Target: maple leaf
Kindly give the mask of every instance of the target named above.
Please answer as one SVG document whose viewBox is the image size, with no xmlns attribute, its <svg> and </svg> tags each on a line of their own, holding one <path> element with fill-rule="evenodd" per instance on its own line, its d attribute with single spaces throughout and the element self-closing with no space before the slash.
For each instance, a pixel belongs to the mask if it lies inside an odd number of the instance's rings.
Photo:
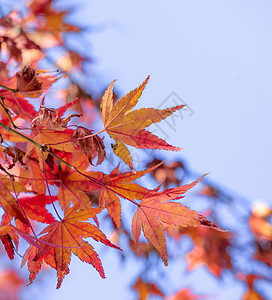
<svg viewBox="0 0 272 300">
<path fill-rule="evenodd" d="M 19 116 L 21 118 L 28 121 L 30 119 L 28 118 L 33 118 L 36 114 L 36 112 L 32 104 L 31 104 L 25 99 L 22 96 L 18 95 L 15 97 L 13 93 L 12 93 L 8 90 L 1 90 L 0 93 L 3 98 L 4 96 L 4 105 L 10 110 L 11 110 L 16 113 L 17 117 Z M 3 118 L 3 114 L 1 114 L 2 116 L 2 120 Z"/>
<path fill-rule="evenodd" d="M 104 174 L 101 180 L 103 184 L 101 186 L 101 191 L 99 199 L 99 206 L 106 206 L 109 214 L 117 227 L 120 227 L 121 223 L 121 206 L 119 197 L 130 200 L 138 199 L 139 200 L 143 198 L 149 191 L 145 188 L 137 184 L 132 182 L 155 169 L 157 166 L 141 171 L 133 172 L 129 172 L 119 173 L 119 165 L 108 175 Z M 97 172 L 91 175 L 95 178 Z"/>
<path fill-rule="evenodd" d="M 63 130 L 67 127 L 67 123 L 74 117 L 79 117 L 82 115 L 78 114 L 72 114 L 65 118 L 59 118 L 58 114 L 58 110 L 57 110 L 53 108 L 47 108 L 43 105 L 41 105 L 38 115 L 38 116 L 33 119 L 31 123 L 33 128 L 34 127 L 43 127 L 49 129 L 54 129 Z M 62 112 L 61 108 L 59 109 Z"/>
<path fill-rule="evenodd" d="M 146 282 L 143 281 L 142 278 L 138 278 L 134 286 L 132 287 L 138 292 L 139 296 L 138 300 L 144 300 L 148 299 L 150 295 L 157 295 L 162 297 L 164 296 L 162 292 L 160 290 L 154 283 Z"/>
<path fill-rule="evenodd" d="M 45 184 L 44 181 L 44 174 L 41 169 L 39 164 L 39 160 L 37 154 L 34 152 L 23 161 L 26 165 L 26 167 L 24 168 L 20 168 L 20 174 L 19 183 L 25 186 L 29 186 L 33 192 L 36 192 L 41 194 L 45 194 L 46 190 Z"/>
<path fill-rule="evenodd" d="M 175 162 L 167 164 L 164 163 L 157 168 L 151 172 L 151 176 L 152 176 L 161 184 L 166 188 L 171 184 L 180 185 L 181 181 L 176 177 L 176 170 L 180 168 L 184 170 L 184 165 L 179 161 L 175 161 Z M 158 164 L 162 162 L 162 161 L 154 157 L 153 161 L 149 162 L 146 166 L 151 167 Z"/>
<path fill-rule="evenodd" d="M 24 95 L 28 97 L 35 98 L 39 97 L 43 92 L 42 89 L 42 82 L 38 81 L 36 72 L 32 67 L 28 66 L 29 67 L 24 67 L 23 70 L 16 73 L 17 81 L 17 91 L 21 92 Z"/>
<path fill-rule="evenodd" d="M 139 243 L 136 247 L 136 242 L 135 244 L 134 240 L 130 239 L 129 242 L 130 247 L 137 257 L 138 256 L 145 256 L 147 259 L 150 253 L 150 252 L 154 251 L 154 247 L 148 243 Z"/>
<path fill-rule="evenodd" d="M 9 165 L 8 168 L 9 169 L 13 168 L 18 161 L 21 165 L 25 165 L 24 161 L 23 163 L 23 157 L 24 159 L 25 152 L 16 147 L 7 147 L 3 150 L 5 158 L 5 164 L 7 161 L 7 156 L 10 156 L 12 159 L 12 164 Z"/>
<path fill-rule="evenodd" d="M 11 183 L 9 179 L 4 176 L 0 174 L 0 203 L 5 212 L 10 218 L 14 217 L 20 219 L 23 223 L 28 224 L 27 220 L 25 218 L 22 213 L 20 208 L 16 200 L 11 193 L 12 192 L 14 191 Z M 26 191 L 26 190 L 23 186 L 16 182 L 13 183 L 13 184 L 17 192 Z"/>
<path fill-rule="evenodd" d="M 15 254 L 14 250 L 14 246 L 12 242 L 12 240 L 9 234 L 7 234 L 5 235 L 0 237 L 1 241 L 3 244 L 5 248 L 7 254 L 11 260 L 14 258 L 14 254 Z"/>
<path fill-rule="evenodd" d="M 72 143 L 70 142 L 72 137 L 73 132 L 74 131 L 70 129 L 66 129 L 62 131 L 56 130 L 39 130 L 39 132 L 33 139 L 33 140 L 41 145 L 45 145 L 49 144 L 52 149 L 57 150 L 69 152 L 75 152 L 76 150 Z M 39 162 L 39 166 L 42 170 L 42 157 L 40 151 L 41 150 L 32 143 L 28 143 L 27 146 L 26 156 L 31 159 L 35 158 L 37 157 Z M 48 152 L 44 152 L 43 155 L 45 160 L 46 160 L 48 156 Z M 36 151 L 36 157 L 34 153 L 35 153 Z M 26 163 L 28 165 L 27 160 Z"/>
<path fill-rule="evenodd" d="M 89 161 L 93 166 L 92 162 L 95 157 L 98 156 L 97 163 L 97 165 L 101 164 L 105 158 L 106 157 L 106 153 L 104 149 L 105 148 L 103 142 L 103 141 L 100 137 L 96 135 L 92 136 L 92 132 L 86 128 L 79 126 L 74 132 L 72 138 L 73 141 L 74 139 L 73 145 L 77 148 L 81 148 L 86 156 L 87 156 Z M 84 137 L 89 136 L 91 137 L 86 138 Z"/>
<path fill-rule="evenodd" d="M 58 200 L 61 207 L 65 212 L 70 206 L 70 200 L 75 204 L 80 203 L 85 208 L 89 207 L 91 203 L 88 197 L 83 192 L 87 192 L 95 190 L 100 190 L 99 203 L 100 206 L 106 206 L 109 214 L 118 228 L 121 224 L 121 206 L 119 197 L 131 200 L 138 199 L 142 199 L 148 191 L 147 189 L 133 182 L 134 181 L 144 175 L 153 170 L 156 166 L 146 170 L 135 172 L 129 172 L 119 173 L 119 165 L 108 175 L 101 172 L 93 172 L 89 171 L 82 174 L 73 171 L 65 166 L 61 165 L 61 169 L 59 173 L 59 178 L 61 183 L 58 195 Z M 84 157 L 81 156 L 75 163 L 80 168 L 86 165 L 86 161 Z"/>
<path fill-rule="evenodd" d="M 144 129 L 154 123 L 157 123 L 169 116 L 177 110 L 181 109 L 185 105 L 180 105 L 170 108 L 160 110 L 160 109 L 147 108 L 131 111 L 138 101 L 150 77 L 148 77 L 139 87 L 132 91 L 122 98 L 120 99 L 113 106 L 113 90 L 114 80 L 106 90 L 102 98 L 101 105 L 101 114 L 104 128 L 107 132 L 116 142 L 113 148 L 116 155 L 117 155 L 132 168 L 132 161 L 128 150 L 124 144 L 126 144 L 141 149 L 159 149 L 179 151 L 182 148 L 175 147 L 168 144 L 163 140 Z"/>
<path fill-rule="evenodd" d="M 73 70 L 77 68 L 78 70 L 82 71 L 82 61 L 83 63 L 86 59 L 82 57 L 82 56 L 75 52 L 70 50 L 68 50 L 66 54 L 59 59 L 56 64 L 58 68 L 62 69 L 64 72 L 69 73 L 73 71 Z"/>
<path fill-rule="evenodd" d="M 100 229 L 93 225 L 84 221 L 94 217 L 103 209 L 101 208 L 92 208 L 84 210 L 78 210 L 80 205 L 75 205 L 66 213 L 64 219 L 58 222 L 55 222 L 46 227 L 40 234 L 45 234 L 40 238 L 44 243 L 40 245 L 42 249 L 38 249 L 32 246 L 26 251 L 22 264 L 22 267 L 29 259 L 30 282 L 31 284 L 40 269 L 42 258 L 48 264 L 54 267 L 57 271 L 58 282 L 57 289 L 61 286 L 64 276 L 69 273 L 69 265 L 72 252 L 81 259 L 81 260 L 90 264 L 96 269 L 102 278 L 105 278 L 104 271 L 100 260 L 97 254 L 89 243 L 83 240 L 83 238 L 91 237 L 95 240 L 105 244 L 106 245 L 120 250 L 120 248 L 111 243 Z"/>
<path fill-rule="evenodd" d="M 0 231 L 0 238 L 10 259 L 12 260 L 14 257 L 15 252 L 15 247 L 18 251 L 19 240 L 19 237 L 17 233 L 16 232 L 12 230 L 13 226 L 9 224 L 9 221 L 6 214 L 3 217 L 1 224 Z"/>
<path fill-rule="evenodd" d="M 45 161 L 45 167 L 48 179 L 50 185 L 54 185 L 58 187 L 59 191 L 58 196 L 58 201 L 60 205 L 64 212 L 65 212 L 69 209 L 71 200 L 75 204 L 81 203 L 83 206 L 82 208 L 91 208 L 91 203 L 87 196 L 81 191 L 88 190 L 88 186 L 92 184 L 92 181 L 86 177 L 80 174 L 80 170 L 81 171 L 85 171 L 89 164 L 87 157 L 80 152 L 66 152 L 62 151 L 54 150 L 54 152 L 62 161 L 62 162 L 54 158 L 50 153 Z M 79 172 L 75 172 L 75 170 L 68 165 L 73 165 Z M 68 164 L 63 163 L 65 160 Z M 82 196 L 85 199 L 81 199 Z"/>
<path fill-rule="evenodd" d="M 85 176 L 75 171 L 65 164 L 62 163 L 58 165 L 54 164 L 57 170 L 52 177 L 54 181 L 55 185 L 59 187 L 58 198 L 59 204 L 64 212 L 68 211 L 70 207 L 70 202 L 77 204 L 81 204 L 83 208 L 90 208 L 92 205 L 89 198 L 84 192 L 87 191 L 92 190 L 91 186 L 95 183 L 88 176 L 88 172 Z M 87 157 L 81 153 L 71 153 L 68 156 L 66 152 L 58 152 L 58 155 L 61 156 L 61 153 L 65 153 L 65 157 L 66 161 L 81 171 L 85 171 L 89 164 Z M 98 172 L 102 178 L 103 173 Z M 100 188 L 96 183 L 95 188 Z"/>
<path fill-rule="evenodd" d="M 66 104 L 62 106 L 57 109 L 56 109 L 58 117 L 62 117 L 65 112 L 70 108 L 76 104 L 77 104 L 78 100 L 79 99 L 77 99 L 73 100 L 73 101 Z"/>
<path fill-rule="evenodd" d="M 46 204 L 51 204 L 51 199 L 53 200 L 53 201 L 57 200 L 57 196 L 51 196 L 51 198 L 48 196 L 41 194 L 29 197 L 20 197 L 19 200 L 22 207 L 25 213 L 30 219 L 43 223 L 47 223 L 49 224 L 55 222 L 55 220 L 51 213 L 46 209 Z"/>
<path fill-rule="evenodd" d="M 205 226 L 224 231 L 212 223 L 211 223 L 203 216 L 179 203 L 171 202 L 168 200 L 180 199 L 185 192 L 190 189 L 204 177 L 202 176 L 201 178 L 190 184 L 156 193 L 152 192 L 144 198 L 139 204 L 136 212 L 133 218 L 132 227 L 132 233 L 137 246 L 142 228 L 146 238 L 156 249 L 166 265 L 168 264 L 167 259 L 166 244 L 165 242 L 164 223 L 177 226 L 186 227 L 190 226 L 194 227 Z"/>
<path fill-rule="evenodd" d="M 231 246 L 230 241 L 233 235 L 228 232 L 224 232 L 212 231 L 207 228 L 191 228 L 187 231 L 184 230 L 183 232 L 189 235 L 192 239 L 194 243 L 194 247 L 191 252 L 186 255 L 186 259 L 188 263 L 188 270 L 191 271 L 200 266 L 206 265 L 210 272 L 219 278 L 223 269 L 231 269 L 232 267 L 231 258 L 228 252 L 228 248 Z"/>
<path fill-rule="evenodd" d="M 19 45 L 21 49 L 24 49 L 22 54 L 23 54 L 25 49 L 35 49 L 41 51 L 42 51 L 41 47 L 35 43 L 35 42 L 28 38 L 28 37 L 25 32 L 20 32 L 20 34 L 15 37 L 14 40 L 18 47 Z"/>
<path fill-rule="evenodd" d="M 51 43 L 51 46 L 59 45 L 63 45 L 63 32 L 77 32 L 81 30 L 78 27 L 68 24 L 63 20 L 68 12 L 68 11 L 57 12 L 52 6 L 52 0 L 46 0 L 38 1 L 37 0 L 29 2 L 29 7 L 32 17 L 37 18 L 38 15 L 40 21 L 36 29 L 35 36 L 31 35 L 32 39 L 34 40 L 38 39 L 40 42 L 39 44 L 44 47 L 48 47 L 48 44 L 46 42 L 46 38 L 49 38 L 49 47 Z M 54 43 L 50 40 L 53 39 Z"/>
</svg>

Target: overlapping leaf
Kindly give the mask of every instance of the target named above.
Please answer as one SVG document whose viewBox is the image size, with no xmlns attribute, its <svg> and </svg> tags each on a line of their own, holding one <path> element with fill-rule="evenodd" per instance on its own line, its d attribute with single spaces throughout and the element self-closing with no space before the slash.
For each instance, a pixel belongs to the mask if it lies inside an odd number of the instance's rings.
<svg viewBox="0 0 272 300">
<path fill-rule="evenodd" d="M 19 219 L 24 223 L 28 224 L 28 223 L 23 214 L 16 200 L 12 194 L 13 190 L 13 188 L 9 179 L 4 176 L 0 174 L 0 204 L 4 210 L 7 215 L 11 218 L 15 217 Z M 26 191 L 24 187 L 17 183 L 14 183 L 14 186 L 17 192 L 24 191 Z"/>
<path fill-rule="evenodd" d="M 168 265 L 165 238 L 164 228 L 163 223 L 177 226 L 186 227 L 190 226 L 195 227 L 204 226 L 219 230 L 221 229 L 207 220 L 204 216 L 200 215 L 195 211 L 188 208 L 179 203 L 171 202 L 168 200 L 180 199 L 185 192 L 191 188 L 203 178 L 201 178 L 190 184 L 175 188 L 166 190 L 156 194 L 155 191 L 141 201 L 134 216 L 132 224 L 132 231 L 136 245 L 139 243 L 140 234 L 142 229 L 146 238 L 156 249 L 166 265 Z"/>
<path fill-rule="evenodd" d="M 107 207 L 109 214 L 115 223 L 118 228 L 121 224 L 121 206 L 119 197 L 124 198 L 130 200 L 138 199 L 142 199 L 149 191 L 145 188 L 132 182 L 155 169 L 157 166 L 141 171 L 135 172 L 131 172 L 119 173 L 118 166 L 108 175 L 104 175 L 102 180 L 103 184 L 101 187 L 101 191 L 99 199 L 99 205 L 101 206 L 105 205 Z"/>
<path fill-rule="evenodd" d="M 46 209 L 46 205 L 51 203 L 51 199 L 54 201 L 58 198 L 55 196 L 50 197 L 45 195 L 40 194 L 30 197 L 20 197 L 19 200 L 22 207 L 26 215 L 31 219 L 42 223 L 46 223 L 49 224 L 55 222 L 55 220 L 51 213 Z"/>
<path fill-rule="evenodd" d="M 103 141 L 98 135 L 92 136 L 92 132 L 86 128 L 79 126 L 74 132 L 72 138 L 74 141 L 73 143 L 75 147 L 78 147 L 82 149 L 84 153 L 88 158 L 89 162 L 92 164 L 93 159 L 97 156 L 98 157 L 97 161 L 97 165 L 101 164 L 104 159 L 106 155 L 104 144 Z M 86 137 L 89 136 L 91 137 Z"/>
<path fill-rule="evenodd" d="M 64 46 L 63 32 L 78 32 L 79 28 L 66 23 L 64 19 L 69 11 L 56 11 L 51 0 L 31 1 L 25 16 L 15 13 L 0 19 L 1 32 L 4 33 L 0 41 L 3 51 L 6 46 L 7 65 L 0 61 L 0 79 L 2 100 L 0 108 L 1 120 L 1 158 L 4 162 L 0 169 L 6 176 L 0 175 L 0 204 L 4 210 L 0 230 L 0 238 L 8 255 L 12 259 L 17 251 L 20 236 L 30 244 L 23 260 L 24 265 L 28 260 L 29 282 L 33 281 L 44 263 L 57 270 L 59 288 L 65 275 L 69 273 L 69 266 L 72 252 L 83 261 L 92 264 L 103 278 L 105 277 L 101 262 L 92 246 L 84 239 L 90 237 L 111 247 L 118 248 L 109 241 L 102 231 L 87 220 L 92 219 L 99 226 L 97 214 L 106 207 L 109 215 L 113 221 L 116 232 L 126 231 L 131 247 L 136 255 L 148 257 L 149 253 L 156 248 L 167 265 L 167 259 L 164 230 L 168 225 L 177 228 L 189 226 L 205 226 L 220 229 L 195 212 L 179 203 L 171 202 L 197 183 L 158 193 L 158 188 L 151 191 L 133 182 L 147 173 L 155 170 L 155 164 L 149 169 L 137 172 L 133 170 L 132 158 L 126 145 L 138 148 L 151 149 L 180 150 L 146 130 L 151 124 L 159 122 L 184 106 L 181 105 L 165 109 L 156 109 L 152 108 L 133 110 L 139 99 L 149 79 L 115 103 L 116 96 L 113 92 L 114 81 L 106 90 L 101 103 L 101 112 L 104 129 L 115 141 L 112 147 L 114 152 L 131 168 L 133 172 L 121 172 L 118 166 L 108 174 L 88 169 L 95 158 L 100 165 L 106 155 L 102 139 L 90 129 L 80 126 L 75 130 L 67 127 L 71 118 L 80 114 L 72 114 L 62 118 L 67 109 L 76 103 L 75 97 L 88 98 L 82 107 L 79 99 L 77 108 L 80 112 L 95 107 L 95 101 L 90 102 L 87 94 L 74 82 L 63 92 L 68 103 L 58 109 L 44 107 L 44 97 L 38 113 L 25 97 L 39 98 L 60 77 L 48 75 L 36 69 L 38 61 L 43 58 L 41 47 Z M 121 222 L 121 197 L 139 206 L 133 220 L 132 229 L 135 242 L 130 239 L 130 235 Z M 85 58 L 65 47 L 66 57 L 55 64 L 70 72 L 76 67 L 80 71 Z M 156 285 L 139 279 L 135 285 L 142 300 L 153 294 L 164 297 Z M 166 186 L 170 183 L 180 183 L 174 172 L 179 165 L 174 164 L 157 171 L 155 178 L 161 172 L 167 180 L 157 180 Z M 59 205 L 54 206 L 56 215 L 60 221 L 56 221 L 47 208 L 57 200 L 66 217 L 62 218 L 58 214 Z M 35 222 L 50 223 L 37 237 L 36 233 Z M 142 229 L 149 243 L 139 243 L 139 237 Z M 14 61 L 21 66 L 26 66 L 16 73 L 14 69 Z M 88 120 L 94 120 L 94 113 L 88 113 Z M 32 193 L 26 196 L 19 193 L 28 191 Z M 21 144 L 10 145 L 9 141 Z M 11 71 L 17 75 L 9 77 Z M 188 293 L 180 293 L 184 298 Z M 97 203 L 99 207 L 93 208 Z M 92 195 L 96 197 L 94 202 Z"/>
<path fill-rule="evenodd" d="M 138 292 L 139 296 L 138 300 L 146 300 L 152 295 L 157 295 L 161 297 L 165 296 L 163 294 L 156 284 L 148 282 L 143 281 L 142 278 L 138 278 L 134 286 L 132 287 Z"/>
<path fill-rule="evenodd" d="M 207 266 L 209 271 L 216 276 L 220 277 L 223 270 L 232 268 L 231 258 L 228 252 L 229 247 L 232 236 L 229 232 L 224 232 L 212 231 L 207 228 L 193 228 L 185 233 L 190 235 L 194 243 L 194 247 L 192 251 L 186 255 L 186 259 L 188 263 L 188 269 L 191 271 L 198 267 L 203 265 Z"/>
<path fill-rule="evenodd" d="M 8 224 L 8 220 L 4 217 L 1 224 L 0 231 L 0 237 L 1 241 L 3 244 L 7 253 L 7 254 L 11 260 L 14 258 L 15 253 L 15 249 L 18 250 L 19 239 L 18 234 L 14 231 L 12 230 L 13 226 Z"/>
<path fill-rule="evenodd" d="M 87 222 L 82 222 L 94 217 L 103 209 L 99 208 L 92 208 L 84 210 L 78 210 L 79 205 L 75 205 L 67 212 L 64 219 L 58 222 L 55 222 L 46 227 L 40 234 L 45 234 L 40 238 L 44 243 L 40 244 L 42 249 L 38 249 L 32 245 L 26 252 L 23 261 L 23 266 L 29 259 L 30 282 L 31 284 L 36 275 L 40 270 L 42 260 L 57 270 L 58 283 L 57 288 L 61 286 L 64 276 L 69 273 L 69 265 L 71 258 L 71 253 L 73 253 L 81 259 L 81 260 L 90 264 L 97 270 L 102 278 L 105 278 L 104 271 L 100 260 L 97 254 L 89 243 L 83 240 L 85 238 L 90 237 L 108 246 L 118 249 L 120 249 L 110 242 L 102 232 L 95 226 Z"/>
<path fill-rule="evenodd" d="M 99 203 L 100 206 L 106 206 L 110 215 L 118 228 L 121 223 L 121 206 L 119 197 L 131 200 L 137 199 L 141 199 L 148 193 L 147 189 L 133 182 L 139 178 L 155 169 L 158 166 L 154 166 L 151 168 L 146 170 L 135 172 L 129 172 L 119 173 L 119 167 L 117 166 L 109 175 L 99 172 L 84 172 L 84 174 L 80 174 L 66 167 L 59 173 L 61 182 L 58 196 L 58 200 L 63 210 L 66 211 L 69 209 L 71 200 L 75 204 L 80 204 L 86 208 L 91 206 L 90 201 L 84 192 L 96 190 L 100 190 Z M 86 160 L 85 158 L 81 156 L 76 163 L 80 166 L 85 164 Z"/>
</svg>

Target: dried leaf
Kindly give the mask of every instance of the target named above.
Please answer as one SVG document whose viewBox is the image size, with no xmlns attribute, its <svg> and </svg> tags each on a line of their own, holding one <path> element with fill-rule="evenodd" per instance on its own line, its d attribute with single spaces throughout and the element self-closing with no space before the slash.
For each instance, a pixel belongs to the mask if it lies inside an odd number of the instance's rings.
<svg viewBox="0 0 272 300">
<path fill-rule="evenodd" d="M 42 82 L 41 82 L 37 79 L 37 75 L 35 70 L 32 67 L 28 66 L 23 68 L 23 70 L 16 73 L 17 81 L 17 90 L 27 97 L 36 98 L 40 96 L 43 93 L 42 88 Z"/>
<path fill-rule="evenodd" d="M 105 158 L 106 157 L 106 153 L 104 149 L 105 148 L 103 142 L 103 141 L 99 136 L 95 135 L 91 136 L 89 135 L 92 135 L 92 132 L 86 128 L 79 126 L 74 132 L 73 137 L 72 135 L 73 145 L 77 148 L 81 148 L 85 154 L 88 158 L 89 162 L 93 165 L 92 160 L 96 157 L 98 157 L 97 161 L 97 165 L 101 164 Z M 91 137 L 85 138 L 88 136 L 90 136 Z"/>
</svg>

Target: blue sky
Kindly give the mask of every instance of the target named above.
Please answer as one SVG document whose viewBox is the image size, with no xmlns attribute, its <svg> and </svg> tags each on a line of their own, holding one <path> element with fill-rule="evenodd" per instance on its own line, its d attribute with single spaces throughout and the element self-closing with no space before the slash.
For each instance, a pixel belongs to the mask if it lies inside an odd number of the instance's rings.
<svg viewBox="0 0 272 300">
<path fill-rule="evenodd" d="M 173 92 L 187 104 L 191 110 L 170 120 L 171 126 L 165 122 L 160 128 L 153 127 L 161 137 L 167 131 L 167 142 L 183 148 L 182 153 L 169 153 L 169 159 L 186 158 L 191 168 L 200 173 L 211 172 L 209 177 L 253 201 L 263 201 L 271 204 L 270 174 L 272 165 L 271 118 L 272 100 L 272 38 L 271 34 L 272 12 L 272 1 L 233 0 L 225 1 L 200 0 L 186 1 L 182 0 L 170 1 L 90 1 L 75 1 L 71 0 L 61 3 L 76 4 L 78 9 L 71 15 L 71 20 L 77 18 L 80 23 L 96 25 L 93 32 L 87 34 L 92 46 L 89 54 L 96 59 L 93 68 L 97 90 L 102 91 L 112 80 L 117 79 L 116 86 L 122 95 L 136 87 L 151 73 L 151 78 L 137 107 L 157 107 L 163 104 L 173 106 L 173 98 L 166 99 Z M 128 292 L 124 287 L 129 281 L 129 269 L 121 270 L 117 259 L 107 254 L 103 261 L 108 279 L 102 282 L 94 269 L 73 259 L 71 266 L 71 274 L 66 277 L 60 291 L 55 290 L 55 275 L 46 280 L 46 290 L 43 297 L 39 294 L 39 299 L 73 299 L 79 296 L 83 299 L 91 299 L 97 293 L 100 299 L 108 299 L 110 290 L 114 289 L 114 299 L 127 299 Z M 40 287 L 40 293 L 45 287 Z"/>
<path fill-rule="evenodd" d="M 191 117 L 185 116 L 177 122 L 177 132 L 171 133 L 168 142 L 183 147 L 181 155 L 187 158 L 192 168 L 200 172 L 211 172 L 211 177 L 253 200 L 260 198 L 269 201 L 271 193 L 268 183 L 268 175 L 272 165 L 271 151 L 272 147 L 269 137 L 271 122 L 270 112 L 272 91 L 271 84 L 272 70 L 271 41 L 271 1 L 171 1 L 166 4 L 164 1 L 138 1 L 134 3 L 119 1 L 99 1 L 88 4 L 88 10 L 80 10 L 74 14 L 82 14 L 82 18 L 92 20 L 92 24 L 105 24 L 105 31 L 89 36 L 93 45 L 92 54 L 96 59 L 97 69 L 101 75 L 102 87 L 117 79 L 116 85 L 124 94 L 137 86 L 151 73 L 151 79 L 142 97 L 139 107 L 156 107 L 166 99 L 173 91 L 193 109 L 194 113 Z"/>
</svg>

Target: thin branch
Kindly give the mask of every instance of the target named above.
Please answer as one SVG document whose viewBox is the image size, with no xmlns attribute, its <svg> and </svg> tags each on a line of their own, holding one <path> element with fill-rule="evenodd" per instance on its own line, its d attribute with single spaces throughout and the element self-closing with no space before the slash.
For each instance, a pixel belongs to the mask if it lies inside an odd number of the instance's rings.
<svg viewBox="0 0 272 300">
<path fill-rule="evenodd" d="M 42 161 L 43 171 L 46 185 L 50 199 L 50 200 L 55 211 L 59 219 L 62 220 L 62 219 L 59 214 L 56 208 L 53 200 L 52 197 L 51 193 L 47 179 L 45 167 L 45 164 L 43 154 L 43 150 L 44 149 L 40 148 L 40 152 Z"/>
<path fill-rule="evenodd" d="M 1 96 L 2 97 L 0 97 L 2 101 L 0 101 L 0 105 L 2 106 L 6 113 L 11 123 L 14 128 L 14 129 L 18 129 L 20 128 L 16 126 L 13 121 L 10 115 L 10 113 L 9 109 L 6 108 L 4 104 L 4 102 L 3 104 L 5 98 Z"/>
<path fill-rule="evenodd" d="M 42 145 L 40 144 L 28 137 L 23 134 L 20 133 L 8 126 L 0 122 L 0 126 L 7 130 L 8 131 L 12 132 L 17 135 L 25 139 L 33 144 L 40 149 L 42 157 L 43 165 L 44 165 L 43 151 L 47 152 L 57 159 L 62 162 L 76 172 L 88 179 L 94 182 L 100 186 L 103 187 L 105 186 L 104 182 L 85 174 L 80 171 L 74 166 L 59 157 L 55 154 L 49 149 L 44 145 Z M 139 206 L 139 204 L 130 199 L 119 194 L 118 192 L 114 191 L 115 193 L 119 195 L 123 198 L 125 198 L 136 205 Z M 44 172 L 46 181 L 47 187 L 48 185 L 48 181 L 46 176 L 45 171 Z M 107 188 L 110 190 L 111 190 L 109 187 Z M 48 189 L 49 191 L 49 186 Z"/>
<path fill-rule="evenodd" d="M 56 143 L 46 143 L 42 145 L 44 146 L 49 146 L 58 145 L 70 142 L 74 142 L 80 140 L 86 139 L 97 135 L 105 131 L 105 127 L 104 129 L 96 133 L 82 137 L 77 138 L 70 140 L 68 140 Z"/>
<path fill-rule="evenodd" d="M 5 86 L 0 84 L 0 88 L 1 87 L 14 93 L 18 92 L 17 91 L 17 89 L 15 89 L 9 88 Z"/>
</svg>

